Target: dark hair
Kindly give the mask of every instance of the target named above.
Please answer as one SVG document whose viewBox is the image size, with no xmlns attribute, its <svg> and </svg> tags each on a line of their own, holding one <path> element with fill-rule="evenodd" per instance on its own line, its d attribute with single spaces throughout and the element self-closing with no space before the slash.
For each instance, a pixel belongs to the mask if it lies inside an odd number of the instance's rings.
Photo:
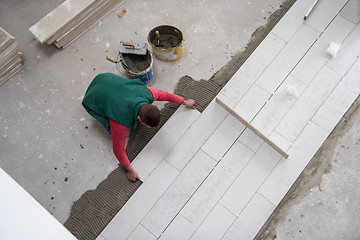
<svg viewBox="0 0 360 240">
<path fill-rule="evenodd" d="M 151 127 L 155 127 L 159 125 L 160 121 L 160 113 L 159 109 L 155 106 L 150 104 L 145 104 L 140 107 L 139 114 L 138 114 L 140 117 L 142 122 L 150 126 Z"/>
</svg>

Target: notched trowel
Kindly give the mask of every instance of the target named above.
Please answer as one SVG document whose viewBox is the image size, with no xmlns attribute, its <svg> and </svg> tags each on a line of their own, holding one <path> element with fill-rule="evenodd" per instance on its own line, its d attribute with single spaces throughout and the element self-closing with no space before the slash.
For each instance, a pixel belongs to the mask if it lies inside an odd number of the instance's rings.
<svg viewBox="0 0 360 240">
<path fill-rule="evenodd" d="M 120 48 L 119 52 L 123 54 L 131 54 L 142 55 L 146 55 L 147 49 L 147 43 L 140 43 L 124 42 L 120 42 Z"/>
</svg>

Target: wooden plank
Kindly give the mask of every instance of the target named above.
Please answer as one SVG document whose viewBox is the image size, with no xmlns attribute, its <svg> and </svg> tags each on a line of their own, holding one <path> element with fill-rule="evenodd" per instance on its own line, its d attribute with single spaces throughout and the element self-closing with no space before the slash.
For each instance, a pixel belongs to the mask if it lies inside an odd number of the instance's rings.
<svg viewBox="0 0 360 240">
<path fill-rule="evenodd" d="M 211 171 L 214 167 L 216 163 L 213 159 L 203 152 L 199 151 L 187 166 L 161 197 L 141 222 L 142 225 L 158 238 L 180 211 L 192 195 Z"/>
<path fill-rule="evenodd" d="M 230 109 L 218 99 L 216 99 L 216 102 L 234 116 L 252 131 L 262 139 L 268 144 L 270 145 L 283 156 L 286 158 L 288 157 L 288 154 L 282 149 L 273 142 L 254 127 L 248 122 L 239 115 L 236 113 L 231 109 Z"/>
</svg>

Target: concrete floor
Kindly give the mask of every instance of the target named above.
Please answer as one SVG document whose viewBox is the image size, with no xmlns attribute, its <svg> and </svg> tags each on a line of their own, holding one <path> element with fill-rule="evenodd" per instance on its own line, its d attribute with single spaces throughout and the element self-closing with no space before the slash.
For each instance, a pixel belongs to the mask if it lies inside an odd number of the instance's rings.
<svg viewBox="0 0 360 240">
<path fill-rule="evenodd" d="M 221 3 L 217 1 L 186 1 L 170 3 L 164 0 L 143 2 L 138 0 L 127 2 L 66 49 L 60 51 L 53 46 L 39 44 L 27 29 L 64 1 L 28 0 L 0 0 L 0 25 L 15 37 L 23 54 L 24 70 L 0 87 L 0 166 L 8 173 L 62 223 L 66 221 L 73 203 L 85 192 L 96 187 L 117 165 L 117 161 L 112 152 L 111 141 L 106 131 L 81 108 L 81 100 L 88 85 L 95 75 L 102 72 L 117 72 L 115 65 L 105 60 L 106 55 L 116 57 L 120 40 L 146 41 L 147 34 L 153 27 L 164 24 L 174 25 L 183 31 L 185 40 L 183 57 L 176 62 L 166 63 L 156 59 L 154 63 L 154 77 L 149 86 L 172 92 L 179 78 L 187 74 L 197 80 L 208 79 L 230 60 L 234 53 L 242 50 L 257 27 L 264 25 L 268 16 L 278 8 L 283 1 L 279 0 L 264 1 L 258 0 Z M 296 198 L 283 203 L 283 211 L 278 211 L 275 222 L 269 227 L 273 234 L 269 234 L 270 239 L 276 236 L 280 239 L 343 239 L 355 239 L 360 237 L 358 222 L 359 205 L 357 185 L 359 178 L 353 171 L 358 168 L 359 138 L 358 132 L 360 117 L 358 108 L 354 113 L 351 122 L 346 123 L 338 131 L 344 134 L 336 135 L 339 147 L 326 149 L 329 155 L 326 161 L 334 166 L 329 170 L 320 171 L 311 186 L 303 185 L 315 176 L 308 174 L 299 186 L 311 190 L 305 191 Z M 336 200 L 344 197 L 349 204 L 338 206 Z M 121 19 L 116 16 L 125 7 L 129 12 Z M 330 229 L 339 229 L 337 234 L 331 233 Z"/>
<path fill-rule="evenodd" d="M 117 161 L 112 152 L 111 139 L 103 127 L 86 113 L 81 105 L 82 98 L 88 85 L 95 75 L 102 72 L 118 72 L 113 64 L 105 60 L 106 55 L 117 57 L 119 40 L 146 41 L 147 35 L 152 28 L 165 24 L 174 25 L 182 31 L 185 39 L 183 57 L 177 61 L 169 63 L 155 59 L 153 68 L 154 74 L 150 86 L 172 92 L 179 78 L 187 74 L 197 80 L 209 78 L 231 59 L 234 54 L 244 48 L 255 30 L 266 23 L 267 17 L 279 7 L 283 0 L 261 1 L 242 1 L 223 3 L 216 1 L 177 1 L 171 4 L 167 1 L 128 1 L 67 48 L 59 51 L 55 46 L 41 45 L 28 30 L 31 26 L 59 5 L 62 1 L 33 0 L 29 1 L 13 0 L 9 1 L 0 0 L 0 25 L 15 37 L 23 54 L 24 70 L 0 87 L 0 129 L 1 133 L 0 166 L 8 173 L 62 223 L 66 221 L 72 205 L 83 193 L 96 187 L 117 165 Z M 127 14 L 121 19 L 117 15 L 124 7 L 128 10 Z"/>
</svg>

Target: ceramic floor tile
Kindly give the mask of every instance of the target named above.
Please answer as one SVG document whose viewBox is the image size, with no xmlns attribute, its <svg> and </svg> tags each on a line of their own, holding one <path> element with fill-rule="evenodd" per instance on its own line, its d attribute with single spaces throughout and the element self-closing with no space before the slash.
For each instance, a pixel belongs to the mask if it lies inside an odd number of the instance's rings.
<svg viewBox="0 0 360 240">
<path fill-rule="evenodd" d="M 277 90 L 266 104 L 257 115 L 251 123 L 254 127 L 264 135 L 268 137 L 285 115 L 297 100 L 304 90 L 306 86 L 293 77 L 292 76 L 288 76 L 282 85 Z"/>
<path fill-rule="evenodd" d="M 51 12 L 48 14 L 38 22 L 33 25 L 29 29 L 38 39 L 42 43 L 48 40 L 56 31 L 67 23 L 72 19 L 76 17 L 79 13 L 85 9 L 95 1 L 93 0 L 78 0 L 80 1 L 72 0 L 67 0 L 61 4 Z"/>
<path fill-rule="evenodd" d="M 246 121 L 250 123 L 255 116 L 261 109 L 265 104 L 269 98 L 270 98 L 271 94 L 262 88 L 255 84 L 254 84 L 245 95 L 238 103 L 234 108 L 234 112 Z"/>
<path fill-rule="evenodd" d="M 270 93 L 273 93 L 286 78 L 299 61 L 302 58 L 317 39 L 320 33 L 306 25 L 302 25 L 299 29 L 270 65 L 259 78 L 256 83 Z"/>
<path fill-rule="evenodd" d="M 326 66 L 333 70 L 337 72 L 341 75 L 345 75 L 346 73 L 352 65 L 356 60 L 360 54 L 360 48 L 357 46 L 360 46 L 360 23 L 358 23 L 354 29 L 344 41 L 335 58 L 330 59 L 327 63 Z"/>
<path fill-rule="evenodd" d="M 324 67 L 311 83 L 298 100 L 288 112 L 275 129 L 275 131 L 282 135 L 291 142 L 294 142 L 306 125 L 309 120 L 313 117 L 316 112 L 327 98 L 336 86 L 340 80 L 340 76 L 335 72 L 325 67 Z"/>
<path fill-rule="evenodd" d="M 179 176 L 166 191 L 161 197 L 155 205 L 141 222 L 142 225 L 158 238 L 168 226 L 170 222 L 174 219 L 192 195 L 204 180 L 215 166 L 216 161 L 200 150 L 190 162 L 185 169 L 181 172 Z"/>
<path fill-rule="evenodd" d="M 178 175 L 178 171 L 165 161 L 162 161 L 148 178 L 139 188 L 121 209 L 102 232 L 101 235 L 108 240 L 117 239 L 115 240 L 125 239 L 129 236 L 158 200 L 172 183 Z"/>
<path fill-rule="evenodd" d="M 176 143 L 198 117 L 201 114 L 197 111 L 184 107 L 180 107 L 173 115 L 164 125 L 137 156 L 132 163 L 133 166 L 137 171 L 142 181 L 145 181 L 146 179 L 168 152 L 174 147 Z"/>
<path fill-rule="evenodd" d="M 330 43 L 334 42 L 340 45 L 352 30 L 354 28 L 355 24 L 347 20 L 340 16 L 337 16 L 326 29 L 326 30 L 311 48 L 301 61 L 290 74 L 305 84 L 308 85 L 320 70 L 331 57 L 331 56 L 326 53 L 326 49 L 328 48 Z"/>
<path fill-rule="evenodd" d="M 196 230 L 197 228 L 184 217 L 180 214 L 179 213 L 173 221 L 172 221 L 170 225 L 162 235 L 161 234 L 160 240 L 185 240 L 190 239 L 190 238 Z"/>
<path fill-rule="evenodd" d="M 221 205 L 217 204 L 215 207 L 207 217 L 191 238 L 191 240 L 216 240 L 221 239 L 228 229 L 232 224 L 235 221 L 236 217 Z"/>
<path fill-rule="evenodd" d="M 356 24 L 360 22 L 360 2 L 357 0 L 350 0 L 341 11 L 339 14 L 341 16 L 351 21 Z"/>
<path fill-rule="evenodd" d="M 288 151 L 290 155 L 288 159 L 282 158 L 258 191 L 263 196 L 277 206 L 286 193 L 292 185 L 327 137 L 329 133 L 310 121 L 309 123 L 301 134 Z"/>
<path fill-rule="evenodd" d="M 217 128 L 226 117 L 229 113 L 215 102 L 215 100 L 213 100 L 201 115 L 196 120 L 184 134 L 176 144 L 165 157 L 165 160 L 174 166 L 180 171 L 185 168 L 185 167 L 193 157 Z"/>
<path fill-rule="evenodd" d="M 241 143 L 236 141 L 229 151 L 225 155 L 191 198 L 181 211 L 181 214 L 189 220 L 193 224 L 198 227 L 214 207 L 242 170 L 255 153 Z"/>
<path fill-rule="evenodd" d="M 214 159 L 214 160 L 219 161 L 224 155 L 237 138 L 238 138 L 245 128 L 245 125 L 244 125 L 232 115 L 228 115 L 225 119 L 211 136 L 201 149 Z"/>
<path fill-rule="evenodd" d="M 312 119 L 312 121 L 327 131 L 331 132 L 351 105 L 355 100 L 358 96 L 360 92 L 360 83 L 359 79 L 360 73 L 360 60 L 358 60 L 344 77 L 338 85 L 330 95 Z"/>
<path fill-rule="evenodd" d="M 77 239 L 60 223 L 27 192 L 0 167 L 0 190 L 7 194 L 2 194 L 0 201 L 0 210 L 1 214 L 0 221 L 0 239 L 47 239 L 62 240 L 64 239 L 73 240 Z M 18 230 L 20 226 L 22 230 Z"/>
<path fill-rule="evenodd" d="M 268 66 L 273 60 L 285 45 L 285 41 L 284 41 L 275 35 L 270 33 L 263 41 L 255 50 L 251 55 L 241 67 L 224 87 L 220 92 L 236 103 L 241 99 L 250 88 L 256 80 Z"/>
<path fill-rule="evenodd" d="M 106 240 L 102 235 L 98 235 L 96 239 L 97 240 Z"/>
<path fill-rule="evenodd" d="M 273 131 L 268 137 L 269 140 L 284 152 L 286 153 L 291 146 L 292 144 L 292 142 L 291 142 L 283 136 L 277 132 L 275 131 Z M 283 156 L 285 155 L 283 154 L 282 154 Z M 285 156 L 286 158 L 288 157 L 286 156 Z M 281 154 L 281 151 L 280 152 Z"/>
<path fill-rule="evenodd" d="M 348 1 L 349 0 L 327 0 L 325 1 L 319 1 L 308 18 L 305 22 L 308 25 L 320 32 L 322 32 L 329 24 L 335 17 L 340 11 L 343 7 Z"/>
<path fill-rule="evenodd" d="M 251 199 L 249 203 L 241 214 L 230 228 L 226 234 L 222 239 L 227 240 L 233 239 L 250 240 L 254 239 L 258 232 L 271 214 L 276 206 L 271 203 L 262 196 L 258 194 L 254 194 L 256 195 Z"/>
<path fill-rule="evenodd" d="M 220 201 L 220 203 L 232 213 L 238 216 L 246 206 L 263 182 L 268 176 L 272 170 L 276 165 L 282 156 L 276 151 L 267 144 L 264 143 L 233 183 L 229 189 L 226 192 Z"/>
<path fill-rule="evenodd" d="M 245 130 L 240 136 L 238 140 L 240 142 L 244 145 L 251 149 L 252 151 L 256 152 L 264 142 L 263 139 L 262 139 L 251 130 L 248 128 L 245 129 Z"/>
<path fill-rule="evenodd" d="M 138 239 L 145 240 L 154 240 L 158 239 L 154 236 L 140 224 L 139 224 L 127 239 L 128 240 L 140 240 Z"/>
<path fill-rule="evenodd" d="M 294 4 L 288 11 L 285 15 L 273 29 L 271 32 L 276 35 L 285 40 L 286 42 L 290 40 L 292 37 L 303 24 L 304 22 L 304 17 L 313 4 L 314 1 L 304 0 L 297 0 Z"/>
</svg>

